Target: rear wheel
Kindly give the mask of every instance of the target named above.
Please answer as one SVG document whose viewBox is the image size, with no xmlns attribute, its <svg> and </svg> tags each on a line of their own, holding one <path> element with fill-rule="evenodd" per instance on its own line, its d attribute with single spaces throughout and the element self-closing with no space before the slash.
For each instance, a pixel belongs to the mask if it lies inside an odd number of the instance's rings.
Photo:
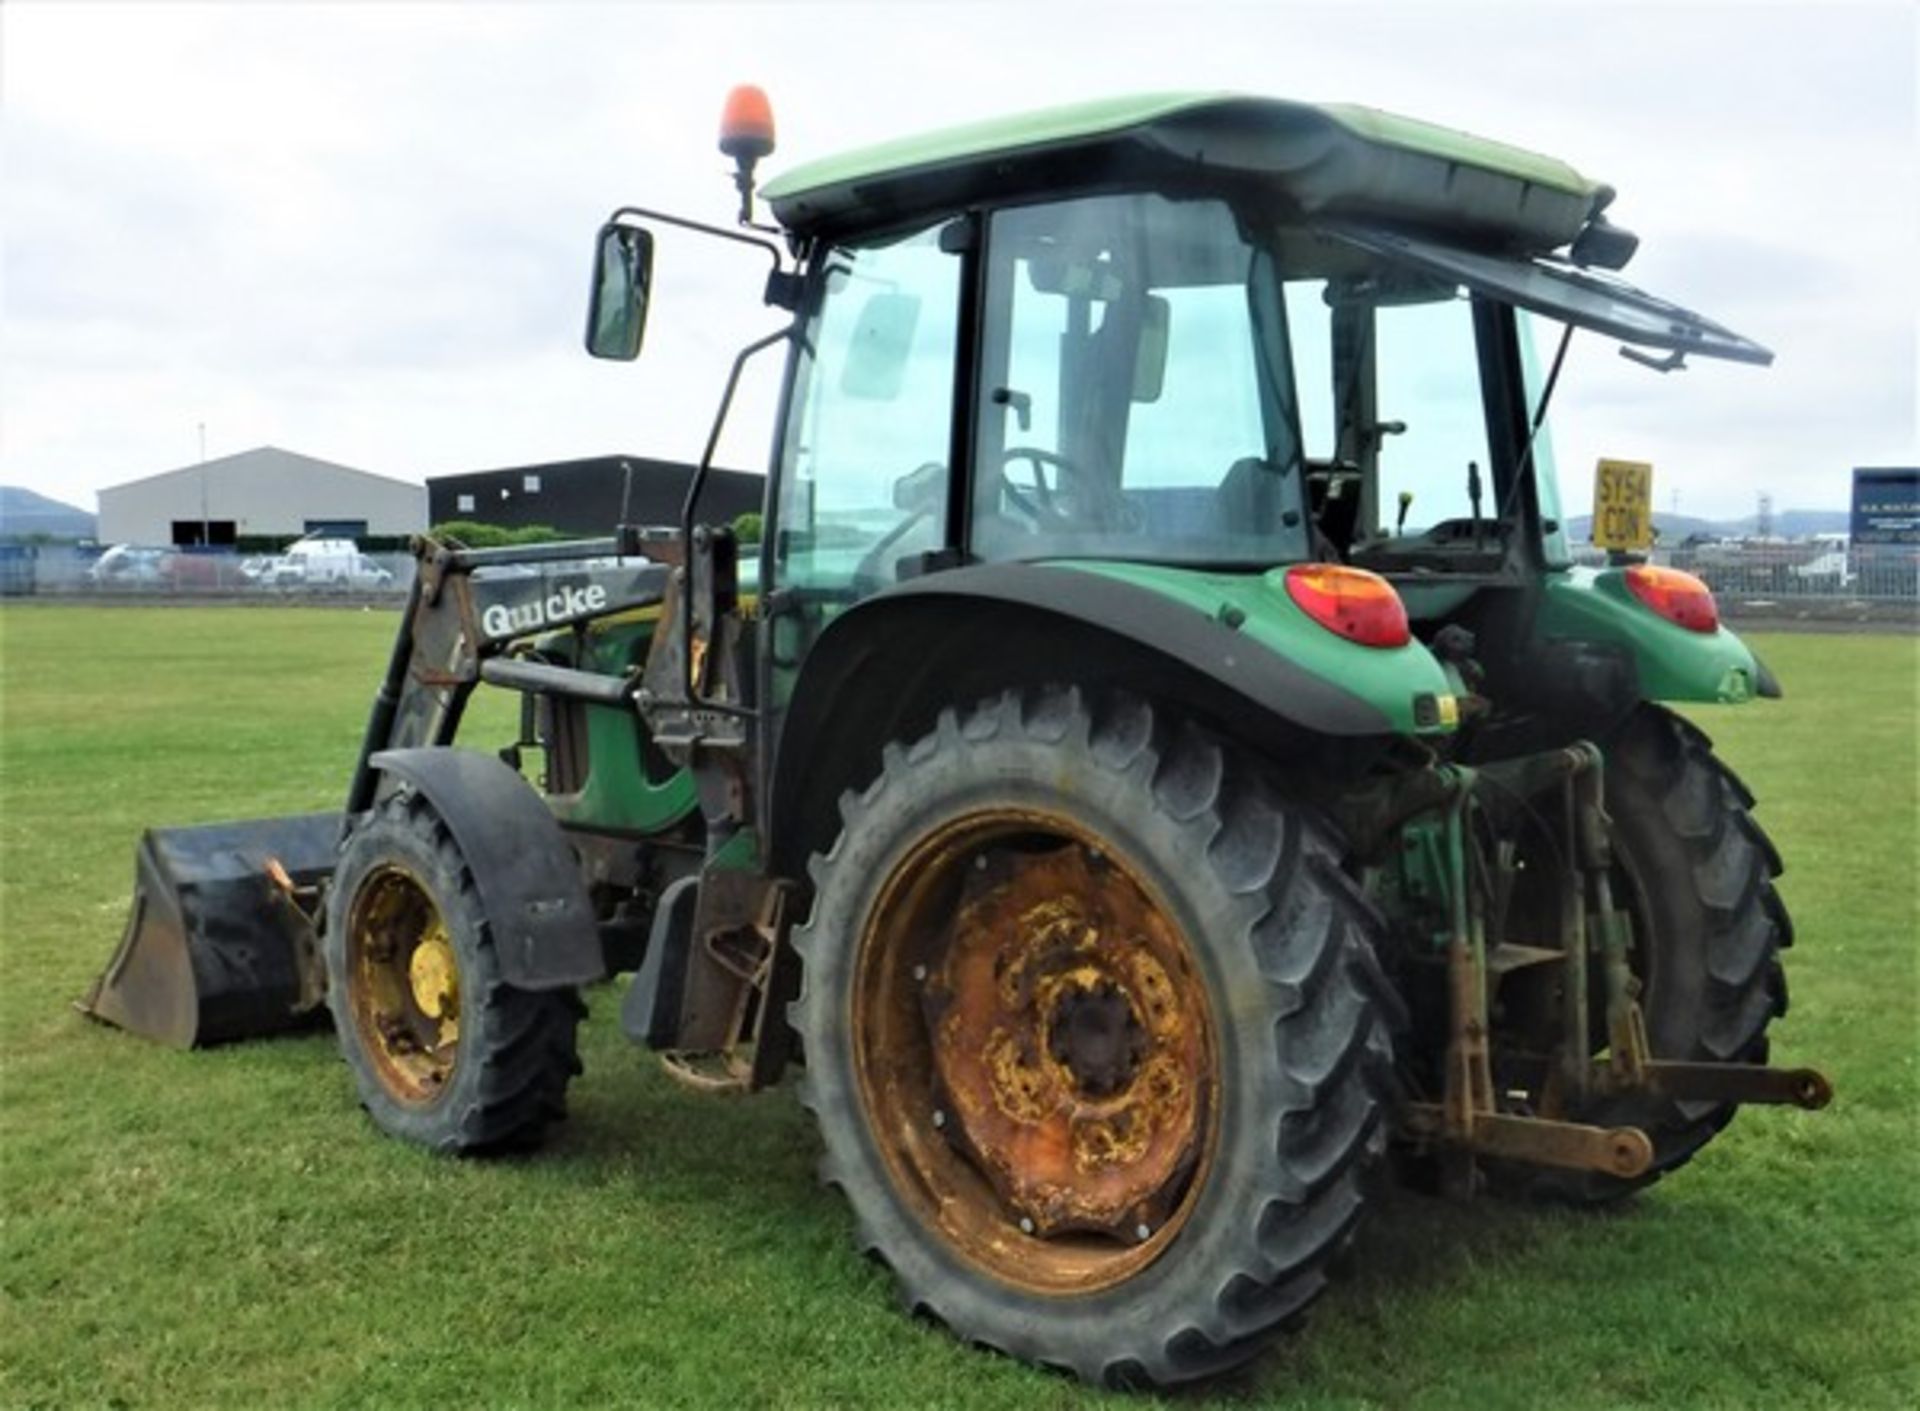
<svg viewBox="0 0 1920 1411">
<path fill-rule="evenodd" d="M 1787 1008 L 1787 987 L 1778 952 L 1791 943 L 1793 927 L 1771 880 L 1782 870 L 1777 852 L 1750 815 L 1754 797 L 1716 757 L 1705 734 L 1665 709 L 1645 705 L 1606 746 L 1606 794 L 1617 872 L 1634 928 L 1633 964 L 1652 1054 L 1656 1059 L 1763 1064 L 1769 1059 L 1768 1025 Z M 1654 1143 L 1654 1162 L 1639 1178 L 1538 1170 L 1525 1181 L 1532 1193 L 1584 1203 L 1602 1203 L 1623 1197 L 1683 1165 L 1733 1118 L 1736 1105 L 1633 1094 L 1597 1101 L 1570 1116 L 1601 1125 L 1638 1125 Z"/>
<path fill-rule="evenodd" d="M 328 1001 L 344 1056 L 353 1072 L 362 1104 L 383 1131 L 445 1152 L 471 1152 L 532 1145 L 550 1122 L 563 1116 L 566 1085 L 579 1070 L 575 1030 L 585 1008 L 573 990 L 536 993 L 514 989 L 502 981 L 492 931 L 457 845 L 430 803 L 410 790 L 389 797 L 353 832 L 331 883 L 323 948 L 328 972 Z"/>
<path fill-rule="evenodd" d="M 844 830 L 814 866 L 814 910 L 795 936 L 805 976 L 791 1015 L 808 1054 L 804 1093 L 827 1146 L 822 1175 L 851 1201 L 862 1246 L 893 1269 L 905 1300 L 970 1339 L 1104 1383 L 1178 1383 L 1243 1362 L 1320 1291 L 1362 1208 L 1361 1176 L 1384 1142 L 1376 1083 L 1391 1066 L 1371 948 L 1374 916 L 1336 868 L 1330 839 L 1261 784 L 1256 764 L 1126 698 L 1091 711 L 1073 691 L 1002 695 L 962 719 L 950 711 L 912 747 L 889 746 L 874 785 L 843 800 Z"/>
</svg>

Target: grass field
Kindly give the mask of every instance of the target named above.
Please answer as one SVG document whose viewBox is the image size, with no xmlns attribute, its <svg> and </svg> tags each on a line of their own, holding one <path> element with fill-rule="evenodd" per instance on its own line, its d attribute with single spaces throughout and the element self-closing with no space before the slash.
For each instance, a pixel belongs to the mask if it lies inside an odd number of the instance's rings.
<svg viewBox="0 0 1920 1411">
<path fill-rule="evenodd" d="M 727 1102 L 681 1092 L 617 1034 L 614 993 L 597 991 L 571 1120 L 539 1157 L 487 1162 L 438 1160 L 378 1137 L 356 1107 L 328 1034 L 180 1055 L 88 1023 L 68 1008 L 117 941 L 141 827 L 336 806 L 393 624 L 390 614 L 289 610 L 27 608 L 0 613 L 0 1405 L 761 1405 L 1064 1406 L 1111 1399 L 960 1344 L 896 1312 L 885 1276 L 854 1254 L 839 1198 L 813 1184 L 814 1136 L 788 1090 Z M 1761 800 L 1760 814 L 1789 863 L 1782 890 L 1798 921 L 1791 1015 L 1776 1028 L 1780 1061 L 1824 1065 L 1840 1093 L 1827 1113 L 1747 1113 L 1691 1167 L 1618 1213 L 1597 1217 L 1393 1195 L 1362 1238 L 1351 1276 L 1319 1306 L 1310 1326 L 1239 1378 L 1175 1402 L 1313 1406 L 1920 1405 L 1920 1010 L 1916 1004 L 1916 642 L 1913 638 L 1778 636 L 1757 643 L 1788 687 L 1786 701 L 1698 715 Z"/>
</svg>

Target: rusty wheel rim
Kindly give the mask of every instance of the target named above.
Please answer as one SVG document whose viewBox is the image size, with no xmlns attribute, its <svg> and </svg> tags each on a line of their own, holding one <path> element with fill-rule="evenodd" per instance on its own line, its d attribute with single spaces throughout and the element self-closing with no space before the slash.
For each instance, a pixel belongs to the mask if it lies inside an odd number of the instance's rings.
<svg viewBox="0 0 1920 1411">
<path fill-rule="evenodd" d="M 460 1009 L 460 973 L 450 934 L 436 902 L 423 883 L 407 869 L 389 864 L 376 869 L 362 882 L 349 913 L 347 943 L 349 994 L 352 1014 L 381 1086 L 395 1099 L 410 1106 L 428 1106 L 444 1095 L 458 1060 Z"/>
<path fill-rule="evenodd" d="M 1184 934 L 1137 868 L 1072 820 L 1033 810 L 1001 807 L 956 819 L 917 843 L 884 880 L 859 942 L 852 1018 L 859 1099 L 896 1190 L 953 1252 L 1008 1284 L 1042 1294 L 1086 1293 L 1119 1284 L 1158 1258 L 1177 1236 L 1203 1186 L 1214 1143 L 1220 1097 L 1214 1026 L 1198 962 Z"/>
</svg>

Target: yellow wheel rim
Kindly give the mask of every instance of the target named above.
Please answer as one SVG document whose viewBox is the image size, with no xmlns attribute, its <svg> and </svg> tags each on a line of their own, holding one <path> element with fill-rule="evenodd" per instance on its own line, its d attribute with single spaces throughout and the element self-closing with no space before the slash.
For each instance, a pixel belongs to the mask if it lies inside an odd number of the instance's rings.
<svg viewBox="0 0 1920 1411">
<path fill-rule="evenodd" d="M 349 1011 L 378 1081 L 388 1094 L 405 1105 L 425 1106 L 437 1101 L 451 1081 L 458 1059 L 461 984 L 458 960 L 447 927 L 432 893 L 416 875 L 402 866 L 386 863 L 364 878 L 349 910 L 346 944 Z"/>
</svg>

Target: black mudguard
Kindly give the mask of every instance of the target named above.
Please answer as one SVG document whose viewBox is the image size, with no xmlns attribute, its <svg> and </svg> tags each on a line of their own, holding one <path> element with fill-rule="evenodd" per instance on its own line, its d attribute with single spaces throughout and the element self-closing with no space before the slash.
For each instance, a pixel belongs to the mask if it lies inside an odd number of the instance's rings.
<svg viewBox="0 0 1920 1411">
<path fill-rule="evenodd" d="M 492 755 L 454 748 L 415 748 L 379 752 L 369 762 L 381 776 L 382 794 L 396 783 L 413 788 L 428 800 L 447 826 L 466 863 L 491 926 L 505 982 L 522 990 L 556 989 L 591 983 L 606 978 L 605 964 L 592 907 L 578 861 L 542 796 L 520 775 Z"/>
</svg>

